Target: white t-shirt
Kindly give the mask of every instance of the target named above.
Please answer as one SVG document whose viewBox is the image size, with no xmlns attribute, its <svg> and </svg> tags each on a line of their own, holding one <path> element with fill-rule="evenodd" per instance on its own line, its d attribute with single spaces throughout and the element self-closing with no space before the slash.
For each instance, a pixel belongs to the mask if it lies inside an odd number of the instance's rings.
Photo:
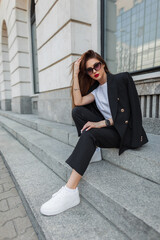
<svg viewBox="0 0 160 240">
<path fill-rule="evenodd" d="M 108 95 L 107 86 L 107 82 L 105 82 L 105 83 L 101 85 L 99 83 L 99 86 L 91 92 L 94 95 L 95 99 L 95 100 L 97 107 L 104 117 L 105 119 L 112 118 L 111 112 L 109 104 Z"/>
</svg>

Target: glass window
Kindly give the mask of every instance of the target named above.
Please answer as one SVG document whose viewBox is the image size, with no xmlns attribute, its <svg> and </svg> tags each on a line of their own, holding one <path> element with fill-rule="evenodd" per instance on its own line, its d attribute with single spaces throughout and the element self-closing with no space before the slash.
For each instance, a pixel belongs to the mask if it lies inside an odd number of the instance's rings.
<svg viewBox="0 0 160 240">
<path fill-rule="evenodd" d="M 156 67 L 160 58 L 160 49 L 159 45 L 160 41 L 160 0 L 137 0 L 139 1 L 128 0 L 126 5 L 126 0 L 116 0 L 112 1 L 106 0 L 101 0 L 102 6 L 105 6 L 101 9 L 102 13 L 102 24 L 105 28 L 102 29 L 102 50 L 101 54 L 106 61 L 111 72 L 115 73 L 123 71 L 127 71 L 132 72 L 139 70 L 144 70 L 148 68 L 152 68 Z M 113 19 L 109 22 L 107 22 L 107 16 L 110 11 L 112 11 L 111 15 Z M 115 52 L 111 52 L 114 42 L 116 51 Z M 110 38 L 107 37 L 109 33 Z"/>
</svg>

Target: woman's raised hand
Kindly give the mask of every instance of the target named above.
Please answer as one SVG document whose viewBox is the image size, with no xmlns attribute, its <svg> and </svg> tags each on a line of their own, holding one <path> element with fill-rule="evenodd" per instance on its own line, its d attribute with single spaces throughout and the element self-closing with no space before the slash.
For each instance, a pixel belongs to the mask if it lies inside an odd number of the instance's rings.
<svg viewBox="0 0 160 240">
<path fill-rule="evenodd" d="M 74 75 L 78 76 L 76 75 L 78 75 L 80 70 L 79 67 L 81 60 L 82 60 L 81 57 L 77 59 L 74 64 Z"/>
</svg>

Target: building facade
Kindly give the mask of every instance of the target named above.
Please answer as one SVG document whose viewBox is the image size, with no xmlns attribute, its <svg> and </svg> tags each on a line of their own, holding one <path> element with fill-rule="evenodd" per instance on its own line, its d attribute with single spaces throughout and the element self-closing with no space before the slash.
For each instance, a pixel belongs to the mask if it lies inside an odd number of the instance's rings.
<svg viewBox="0 0 160 240">
<path fill-rule="evenodd" d="M 123 71 L 127 71 L 132 74 L 139 94 L 143 117 L 156 121 L 160 119 L 160 8 L 160 0 L 106 0 L 52 0 L 0 0 L 0 105 L 2 110 L 15 112 L 21 114 L 37 114 L 41 118 L 72 125 L 73 121 L 71 115 L 72 106 L 70 92 L 70 85 L 71 81 L 70 66 L 72 62 L 78 58 L 81 54 L 89 49 L 93 49 L 104 57 L 111 72 L 115 73 Z"/>
</svg>

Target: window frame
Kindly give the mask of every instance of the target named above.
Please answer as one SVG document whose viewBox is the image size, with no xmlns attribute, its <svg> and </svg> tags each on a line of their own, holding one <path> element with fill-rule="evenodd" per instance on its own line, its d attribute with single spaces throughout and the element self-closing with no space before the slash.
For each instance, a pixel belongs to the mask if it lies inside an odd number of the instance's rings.
<svg viewBox="0 0 160 240">
<path fill-rule="evenodd" d="M 35 4 L 34 0 L 31 0 L 30 7 L 31 5 L 30 12 L 30 27 L 31 41 L 31 45 L 32 55 L 31 53 L 32 61 L 32 68 L 33 84 L 34 94 L 39 94 L 39 79 L 38 80 L 36 79 L 36 73 L 35 64 L 35 60 L 34 56 L 35 57 L 33 53 L 34 52 L 33 49 L 34 51 L 33 46 L 33 41 L 34 41 L 33 37 L 34 37 L 32 32 L 33 26 L 35 23 L 36 19 L 35 8 Z M 38 82 L 38 89 L 36 85 L 36 80 L 37 80 Z M 38 76 L 38 71 L 37 73 L 37 78 Z M 38 59 L 36 60 L 38 61 Z M 36 63 L 38 64 L 38 62 Z"/>
</svg>

